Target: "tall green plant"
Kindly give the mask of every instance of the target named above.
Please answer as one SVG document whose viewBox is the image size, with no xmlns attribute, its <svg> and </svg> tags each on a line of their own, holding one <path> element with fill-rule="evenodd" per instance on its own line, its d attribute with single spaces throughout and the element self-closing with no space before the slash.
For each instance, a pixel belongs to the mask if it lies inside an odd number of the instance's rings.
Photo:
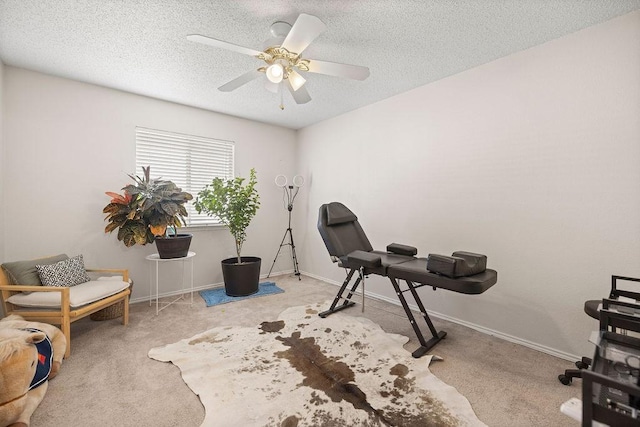
<svg viewBox="0 0 640 427">
<path fill-rule="evenodd" d="M 257 183 L 255 168 L 251 168 L 249 182 L 243 186 L 245 179 L 241 177 L 225 180 L 218 178 L 213 179 L 211 183 L 198 193 L 194 205 L 198 213 L 204 212 L 208 215 L 218 218 L 222 224 L 228 227 L 235 240 L 238 263 L 241 263 L 241 250 L 246 238 L 246 230 L 260 206 L 259 195 L 255 187 Z"/>
</svg>

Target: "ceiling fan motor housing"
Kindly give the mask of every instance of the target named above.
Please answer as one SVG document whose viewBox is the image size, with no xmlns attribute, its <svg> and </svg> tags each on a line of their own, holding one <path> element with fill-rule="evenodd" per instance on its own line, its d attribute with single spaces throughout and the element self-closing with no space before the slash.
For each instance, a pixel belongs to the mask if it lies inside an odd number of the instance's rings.
<svg viewBox="0 0 640 427">
<path fill-rule="evenodd" d="M 271 25 L 270 30 L 271 34 L 275 37 L 286 37 L 291 29 L 292 27 L 289 23 L 282 21 L 276 21 Z"/>
<path fill-rule="evenodd" d="M 277 21 L 271 25 L 270 30 L 271 37 L 263 42 L 263 49 L 265 50 L 271 47 L 277 47 L 281 46 L 292 27 L 291 25 L 285 22 L 281 21 Z"/>
</svg>

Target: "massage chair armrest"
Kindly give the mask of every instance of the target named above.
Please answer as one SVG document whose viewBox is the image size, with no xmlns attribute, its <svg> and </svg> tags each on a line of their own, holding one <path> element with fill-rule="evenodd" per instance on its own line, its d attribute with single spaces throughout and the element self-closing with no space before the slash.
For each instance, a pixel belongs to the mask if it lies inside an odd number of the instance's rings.
<svg viewBox="0 0 640 427">
<path fill-rule="evenodd" d="M 392 243 L 386 247 L 387 252 L 399 255 L 411 256 L 415 256 L 417 253 L 417 248 L 410 246 L 396 243 Z"/>
<path fill-rule="evenodd" d="M 381 267 L 382 263 L 381 257 L 379 255 L 364 251 L 360 250 L 356 250 L 348 254 L 347 258 L 349 265 L 357 267 L 372 268 Z"/>
<path fill-rule="evenodd" d="M 453 252 L 452 256 L 448 256 L 436 254 L 429 254 L 427 262 L 427 270 L 452 278 L 462 277 L 474 275 L 486 271 L 486 256 L 484 255 L 461 251 Z"/>
</svg>

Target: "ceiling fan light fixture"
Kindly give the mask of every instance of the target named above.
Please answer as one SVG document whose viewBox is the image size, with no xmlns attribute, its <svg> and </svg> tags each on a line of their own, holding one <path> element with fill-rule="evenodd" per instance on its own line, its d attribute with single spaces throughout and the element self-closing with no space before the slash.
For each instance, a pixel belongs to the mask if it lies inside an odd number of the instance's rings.
<svg viewBox="0 0 640 427">
<path fill-rule="evenodd" d="M 305 84 L 306 80 L 305 78 L 294 70 L 291 70 L 288 74 L 288 79 L 291 86 L 294 91 L 296 91 Z"/>
<path fill-rule="evenodd" d="M 284 70 L 282 65 L 278 63 L 275 63 L 271 65 L 266 69 L 266 75 L 269 80 L 274 83 L 278 83 L 281 82 L 284 76 Z"/>
<path fill-rule="evenodd" d="M 197 34 L 188 35 L 187 40 L 248 55 L 264 61 L 263 65 L 242 75 L 219 87 L 219 91 L 230 92 L 249 82 L 259 78 L 265 73 L 267 79 L 263 79 L 266 88 L 270 91 L 281 94 L 281 108 L 283 108 L 282 97 L 284 89 L 288 90 L 297 104 L 305 104 L 312 100 L 306 88 L 306 79 L 298 73 L 307 72 L 364 81 L 370 74 L 368 67 L 301 58 L 301 54 L 326 28 L 325 24 L 316 16 L 301 13 L 293 25 L 280 21 L 275 22 L 271 27 L 271 37 L 264 44 L 264 50 L 260 51 L 213 38 Z M 284 80 L 288 80 L 286 86 L 280 83 Z"/>
</svg>

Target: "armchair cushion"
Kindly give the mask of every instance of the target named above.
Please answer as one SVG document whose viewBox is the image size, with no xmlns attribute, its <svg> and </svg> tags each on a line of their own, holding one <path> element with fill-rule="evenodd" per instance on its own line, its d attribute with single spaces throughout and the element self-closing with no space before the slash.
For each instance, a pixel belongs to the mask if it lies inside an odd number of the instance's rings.
<svg viewBox="0 0 640 427">
<path fill-rule="evenodd" d="M 83 283 L 70 288 L 70 307 L 77 308 L 115 294 L 129 287 L 129 283 L 118 280 L 97 280 Z M 28 293 L 21 293 L 13 295 L 6 300 L 15 305 L 23 307 L 48 308 L 60 308 L 61 304 L 61 293 L 57 292 L 32 292 Z"/>
<path fill-rule="evenodd" d="M 61 254 L 55 256 L 44 258 L 29 260 L 3 263 L 2 268 L 5 272 L 10 284 L 31 285 L 43 285 L 36 269 L 36 265 L 42 265 L 51 264 L 68 259 L 67 254 Z"/>
<path fill-rule="evenodd" d="M 81 284 L 91 280 L 86 271 L 82 254 L 53 264 L 37 265 L 35 266 L 41 281 L 43 285 L 47 286 L 62 287 L 69 287 Z"/>
</svg>

